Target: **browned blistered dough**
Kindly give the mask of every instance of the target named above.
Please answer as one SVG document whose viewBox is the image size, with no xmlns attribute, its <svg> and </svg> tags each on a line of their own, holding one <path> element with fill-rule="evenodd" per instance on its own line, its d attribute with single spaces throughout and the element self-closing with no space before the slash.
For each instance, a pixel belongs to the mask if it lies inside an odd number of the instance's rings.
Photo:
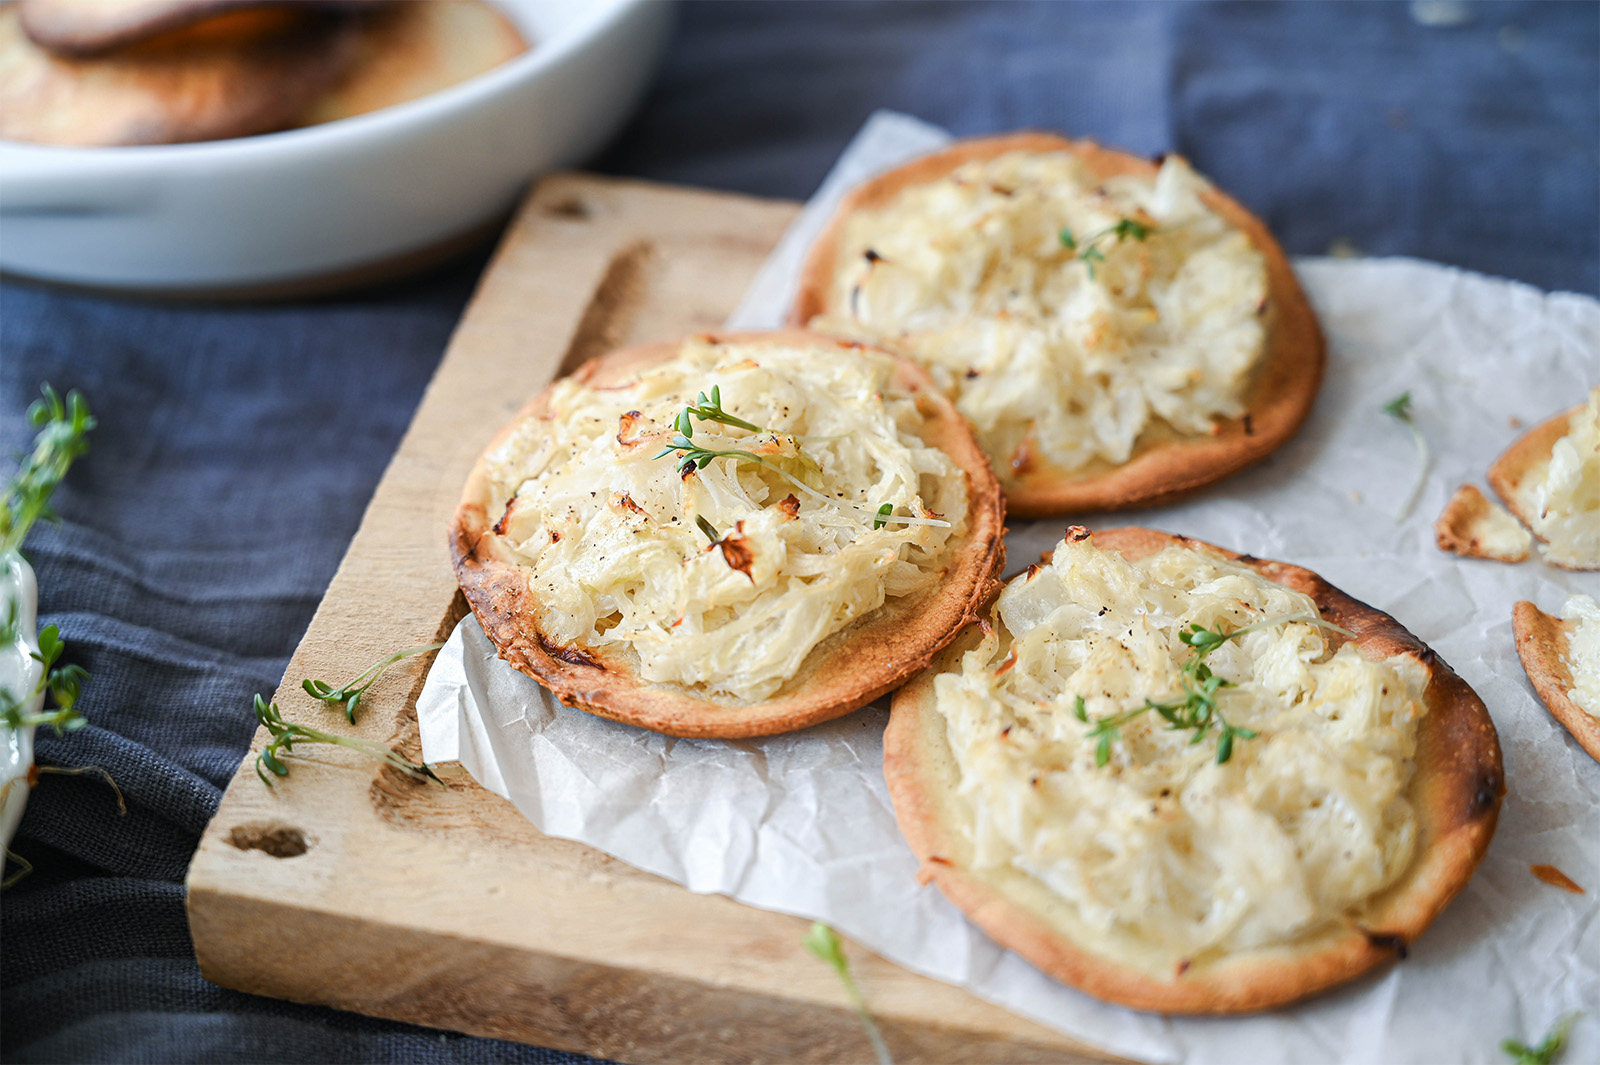
<svg viewBox="0 0 1600 1065">
<path fill-rule="evenodd" d="M 1575 624 L 1543 613 L 1532 602 L 1520 601 L 1514 605 L 1513 628 L 1518 654 L 1528 678 L 1548 710 L 1592 757 L 1600 762 L 1600 721 L 1583 710 L 1572 700 L 1573 679 L 1565 658 L 1570 652 L 1569 638 Z"/>
<path fill-rule="evenodd" d="M 1307 418 L 1319 388 L 1325 360 L 1323 339 L 1313 312 L 1285 256 L 1265 225 L 1236 201 L 1212 188 L 1202 196 L 1208 207 L 1245 234 L 1267 262 L 1268 298 L 1262 312 L 1266 343 L 1245 401 L 1248 412 L 1239 418 L 1219 421 L 1213 435 L 1184 437 L 1159 424 L 1145 431 L 1125 464 L 1098 462 L 1080 470 L 1066 472 L 1038 460 L 1029 463 L 1006 488 L 1008 510 L 1013 516 L 1032 517 L 1160 504 L 1258 462 L 1286 442 Z M 1050 133 L 1026 132 L 964 141 L 870 180 L 850 192 L 808 255 L 790 322 L 803 327 L 819 315 L 842 310 L 829 303 L 839 241 L 847 215 L 885 205 L 907 187 L 936 180 L 970 161 L 991 159 L 1015 151 L 1074 153 L 1102 178 L 1128 174 L 1156 175 L 1157 164 L 1086 140 L 1073 141 Z"/>
<path fill-rule="evenodd" d="M 1036 881 L 1015 870 L 996 877 L 971 870 L 961 808 L 955 799 L 956 772 L 942 717 L 933 707 L 933 679 L 976 640 L 971 633 L 945 651 L 930 670 L 896 693 L 885 739 L 885 770 L 900 826 L 928 878 L 1000 944 L 1014 950 L 1053 977 L 1099 998 L 1140 1009 L 1168 1013 L 1220 1014 L 1256 1011 L 1284 1005 L 1344 982 L 1399 957 L 1462 888 L 1484 854 L 1494 830 L 1505 787 L 1496 731 L 1482 701 L 1438 656 L 1388 616 L 1348 596 L 1308 570 L 1284 563 L 1257 559 L 1148 529 L 1132 527 L 1094 533 L 1097 545 L 1136 560 L 1175 544 L 1219 550 L 1272 580 L 1313 597 L 1323 617 L 1352 631 L 1364 656 L 1377 659 L 1404 652 L 1417 656 L 1430 671 L 1413 778 L 1408 793 L 1419 822 L 1417 857 L 1399 880 L 1367 903 L 1360 917 L 1292 942 L 1201 960 L 1162 978 L 1100 955 L 1069 938 L 1043 908 L 1028 903 L 1050 898 Z"/>
<path fill-rule="evenodd" d="M 488 485 L 484 462 L 474 468 L 449 531 L 450 547 L 461 586 L 476 616 L 504 659 L 554 692 L 563 702 L 598 715 L 675 736 L 735 738 L 768 735 L 807 727 L 856 710 L 925 668 L 932 657 L 964 628 L 997 590 L 1003 559 L 1004 507 L 999 487 L 965 420 L 915 363 L 896 357 L 896 381 L 914 394 L 926 420 L 923 441 L 944 451 L 967 478 L 969 511 L 966 535 L 954 544 L 945 577 L 923 594 L 893 599 L 822 642 L 804 660 L 800 672 L 767 701 L 743 706 L 707 699 L 683 687 L 649 684 L 639 679 L 631 665 L 614 654 L 554 644 L 536 626 L 537 607 L 525 575 L 493 530 L 494 518 L 487 513 Z M 595 388 L 626 382 L 647 366 L 672 358 L 682 345 L 673 342 L 624 349 L 587 362 L 573 376 Z M 859 349 L 861 345 L 797 331 L 718 335 L 719 340 L 747 344 L 767 342 Z M 548 390 L 523 408 L 515 422 L 538 417 L 545 408 Z M 508 425 L 490 446 L 490 451 L 511 432 Z"/>
</svg>

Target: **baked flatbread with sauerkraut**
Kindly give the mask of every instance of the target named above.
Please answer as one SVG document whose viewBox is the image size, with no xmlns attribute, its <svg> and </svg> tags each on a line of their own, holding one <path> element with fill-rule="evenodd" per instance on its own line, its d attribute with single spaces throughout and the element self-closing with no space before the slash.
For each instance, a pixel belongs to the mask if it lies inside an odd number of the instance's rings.
<svg viewBox="0 0 1600 1065">
<path fill-rule="evenodd" d="M 1524 434 L 1494 462 L 1486 477 L 1506 505 L 1541 541 L 1540 553 L 1546 562 L 1572 570 L 1600 570 L 1600 388 L 1593 390 L 1586 404 L 1564 411 Z"/>
<path fill-rule="evenodd" d="M 628 349 L 593 360 L 537 397 L 501 432 L 473 470 L 450 532 L 451 551 L 465 596 L 502 657 L 574 707 L 676 736 L 747 737 L 799 729 L 855 710 L 923 668 L 993 594 L 1003 557 L 1003 506 L 997 485 L 966 424 L 920 368 L 905 360 L 854 343 L 793 331 L 708 337 Z"/>
<path fill-rule="evenodd" d="M 1028 517 L 1156 503 L 1206 484 L 1264 458 L 1292 435 L 1310 411 L 1324 369 L 1324 344 L 1312 311 L 1280 248 L 1260 221 L 1171 155 L 1159 163 L 1046 133 L 1024 133 L 962 143 L 870 180 L 850 193 L 809 254 L 791 322 L 880 345 L 922 362 L 969 420 L 996 470 L 1012 514 Z"/>
<path fill-rule="evenodd" d="M 1394 621 L 1299 567 L 1234 554 L 1201 542 L 1134 527 L 1095 533 L 1075 526 L 1050 559 L 1007 584 L 986 621 L 943 652 L 932 668 L 896 694 L 885 740 L 885 768 L 899 823 L 927 876 L 982 929 L 1053 976 L 1105 1000 L 1164 1013 L 1234 1013 L 1284 1005 L 1396 959 L 1460 890 L 1488 847 L 1504 790 L 1497 734 L 1482 702 L 1434 653 Z"/>
<path fill-rule="evenodd" d="M 1513 627 L 1518 654 L 1527 675 L 1541 701 L 1590 756 L 1600 761 L 1600 608 L 1590 596 L 1574 595 L 1563 608 L 1561 618 L 1546 614 L 1531 602 L 1519 601 L 1513 609 Z"/>
</svg>

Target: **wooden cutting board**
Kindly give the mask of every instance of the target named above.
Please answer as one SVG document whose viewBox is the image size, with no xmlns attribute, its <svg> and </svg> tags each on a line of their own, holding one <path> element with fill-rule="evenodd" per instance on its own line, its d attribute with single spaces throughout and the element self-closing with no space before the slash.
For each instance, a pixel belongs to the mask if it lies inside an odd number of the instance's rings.
<svg viewBox="0 0 1600 1065">
<path fill-rule="evenodd" d="M 244 991 L 632 1062 L 832 1062 L 871 1059 L 869 1046 L 835 975 L 800 945 L 808 922 L 682 888 L 579 844 L 542 836 L 507 802 L 480 787 L 455 763 L 439 768 L 447 787 L 419 784 L 339 747 L 313 746 L 271 790 L 256 779 L 254 755 L 266 739 L 262 732 L 233 779 L 188 871 L 188 912 L 198 962 L 207 980 Z M 543 180 L 522 205 L 453 339 L 275 696 L 287 720 L 343 731 L 344 719 L 300 690 L 303 677 L 343 682 L 386 653 L 443 639 L 465 611 L 447 555 L 444 531 L 470 467 L 495 430 L 553 377 L 614 346 L 717 330 L 798 208 L 793 204 L 578 175 Z M 1110 1061 L 1102 1054 L 942 983 L 916 976 L 851 944 L 850 963 L 897 1062 Z M 428 657 L 402 663 L 365 697 L 357 734 L 420 757 L 415 705 Z"/>
</svg>

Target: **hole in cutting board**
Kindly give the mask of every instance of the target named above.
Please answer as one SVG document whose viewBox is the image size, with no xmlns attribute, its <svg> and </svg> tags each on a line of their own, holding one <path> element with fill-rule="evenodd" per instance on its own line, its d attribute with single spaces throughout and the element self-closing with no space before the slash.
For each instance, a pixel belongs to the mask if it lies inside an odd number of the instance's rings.
<svg viewBox="0 0 1600 1065">
<path fill-rule="evenodd" d="M 277 858 L 290 858 L 305 854 L 309 848 L 309 844 L 302 830 L 280 823 L 254 822 L 236 826 L 228 833 L 227 842 L 239 850 L 258 850 Z"/>
<path fill-rule="evenodd" d="M 544 208 L 545 214 L 556 217 L 579 220 L 588 219 L 593 213 L 587 202 L 574 195 L 561 200 Z"/>
</svg>

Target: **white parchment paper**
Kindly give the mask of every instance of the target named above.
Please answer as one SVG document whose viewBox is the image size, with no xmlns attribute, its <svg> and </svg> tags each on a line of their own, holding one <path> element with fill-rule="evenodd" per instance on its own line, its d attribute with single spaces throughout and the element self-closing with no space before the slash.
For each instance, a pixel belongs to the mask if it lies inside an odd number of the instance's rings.
<svg viewBox="0 0 1600 1065">
<path fill-rule="evenodd" d="M 1327 379 L 1308 425 L 1273 458 L 1180 504 L 1124 516 L 1082 515 L 1090 527 L 1136 522 L 1310 567 L 1352 595 L 1392 614 L 1439 653 L 1482 695 L 1494 718 L 1505 754 L 1508 792 L 1495 841 L 1475 877 L 1398 966 L 1274 1015 L 1227 1019 L 1169 1019 L 1106 1005 L 1055 982 L 991 942 L 933 888 L 916 884 L 917 863 L 898 833 L 881 769 L 882 704 L 799 734 L 735 742 L 672 739 L 569 710 L 500 660 L 474 620 L 464 620 L 437 659 L 418 705 L 426 760 L 458 760 L 484 786 L 508 798 L 543 832 L 584 842 L 696 891 L 723 893 L 748 904 L 826 921 L 853 940 L 915 971 L 961 985 L 1018 1013 L 1116 1053 L 1157 1062 L 1503 1062 L 1502 1038 L 1537 1041 L 1565 1013 L 1589 1010 L 1572 1034 L 1566 1062 L 1600 1061 L 1600 825 L 1600 768 L 1548 715 L 1527 682 L 1514 650 L 1510 608 L 1520 598 L 1554 612 L 1574 590 L 1600 596 L 1600 574 L 1572 574 L 1531 559 L 1519 566 L 1458 558 L 1435 547 L 1431 523 L 1462 482 L 1484 483 L 1484 470 L 1521 429 L 1580 401 L 1600 377 L 1600 303 L 1417 261 L 1303 259 L 1295 263 L 1331 344 Z M 753 284 L 731 324 L 755 329 L 781 323 L 801 256 L 842 191 L 859 179 L 944 143 L 946 134 L 906 116 L 879 113 L 866 125 Z M 1405 522 L 1395 516 L 1415 477 L 1417 458 L 1408 433 L 1380 410 L 1385 401 L 1406 390 L 1435 455 L 1421 500 Z M 1016 570 L 1059 539 L 1064 522 L 1015 523 L 1007 544 Z M 1580 896 L 1541 883 L 1528 867 L 1551 862 L 1589 891 Z"/>
</svg>

